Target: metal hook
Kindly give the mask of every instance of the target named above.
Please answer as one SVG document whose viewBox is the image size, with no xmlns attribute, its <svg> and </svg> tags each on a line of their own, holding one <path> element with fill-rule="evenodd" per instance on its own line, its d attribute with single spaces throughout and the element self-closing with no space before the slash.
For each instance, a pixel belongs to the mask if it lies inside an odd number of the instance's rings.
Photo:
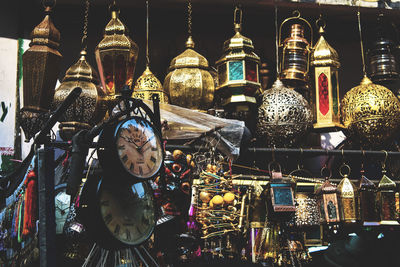
<svg viewBox="0 0 400 267">
<path fill-rule="evenodd" d="M 343 177 L 348 176 L 350 174 L 351 170 L 350 166 L 345 163 L 343 163 L 339 169 L 339 174 Z M 347 173 L 343 173 L 343 171 L 346 167 L 348 171 Z"/>
<path fill-rule="evenodd" d="M 322 14 L 321 13 L 318 19 L 317 19 L 315 23 L 318 29 L 320 27 L 323 29 L 325 29 L 326 25 L 326 21 L 322 18 Z"/>
<path fill-rule="evenodd" d="M 302 17 L 301 16 L 301 14 L 299 10 L 294 10 L 292 13 L 293 17 L 298 18 Z"/>
<path fill-rule="evenodd" d="M 385 150 L 381 150 L 385 153 L 385 157 L 383 162 L 382 163 L 382 169 L 385 169 L 386 165 L 387 158 L 388 156 L 388 152 Z"/>
</svg>

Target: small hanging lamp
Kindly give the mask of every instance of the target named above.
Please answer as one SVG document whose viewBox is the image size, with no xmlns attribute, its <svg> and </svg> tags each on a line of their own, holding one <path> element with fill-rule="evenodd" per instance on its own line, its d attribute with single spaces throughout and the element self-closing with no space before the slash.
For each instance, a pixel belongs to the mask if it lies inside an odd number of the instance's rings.
<svg viewBox="0 0 400 267">
<path fill-rule="evenodd" d="M 374 84 L 366 75 L 360 16 L 359 10 L 357 13 L 363 69 L 364 77 L 360 85 L 356 86 L 346 93 L 341 103 L 341 116 L 344 126 L 348 130 L 344 133 L 355 140 L 359 140 L 364 147 L 379 147 L 384 146 L 393 139 L 399 128 L 400 124 L 400 103 L 396 96 L 388 89 L 383 86 Z"/>
<path fill-rule="evenodd" d="M 315 118 L 314 129 L 323 129 L 325 130 L 334 127 L 341 127 L 339 109 L 339 89 L 338 70 L 340 66 L 339 57 L 335 49 L 331 47 L 324 37 L 324 32 L 325 24 L 320 17 L 316 23 L 319 28 L 320 37 L 313 49 L 311 56 L 311 65 L 314 69 L 315 93 Z"/>
<path fill-rule="evenodd" d="M 339 205 L 338 198 L 337 188 L 335 185 L 331 184 L 329 180 L 329 176 L 325 176 L 325 181 L 315 192 L 317 199 L 317 204 L 319 208 L 320 212 L 320 221 L 322 224 L 339 223 L 340 221 Z M 323 174 L 324 167 L 321 171 Z"/>
<path fill-rule="evenodd" d="M 132 94 L 132 98 L 139 98 L 145 100 L 152 100 L 152 95 L 157 94 L 159 95 L 160 103 L 169 103 L 169 97 L 164 91 L 161 82 L 157 78 L 151 71 L 150 69 L 149 46 L 149 4 L 146 0 L 146 68 L 142 75 L 138 79 L 135 84 L 133 93 Z"/>
<path fill-rule="evenodd" d="M 300 16 L 302 15 L 297 10 L 293 12 L 293 16 L 284 20 L 280 26 L 279 33 L 279 45 L 282 49 L 282 63 L 280 71 L 280 79 L 286 83 L 296 85 L 302 85 L 308 82 L 309 78 L 309 72 L 310 54 L 313 46 L 312 43 L 313 35 L 312 28 L 309 22 Z M 290 21 L 298 21 L 304 23 L 309 27 L 311 35 L 311 43 L 305 38 L 303 25 L 298 23 L 291 24 L 290 36 L 282 42 L 281 39 L 283 25 Z"/>
<path fill-rule="evenodd" d="M 111 15 L 111 19 L 106 26 L 104 32 L 104 36 L 95 49 L 95 53 L 96 61 L 100 77 L 102 87 L 108 99 L 110 107 L 111 109 L 116 103 L 116 98 L 122 95 L 122 90 L 131 90 L 133 83 L 133 78 L 139 51 L 137 44 L 128 36 L 128 28 L 123 24 L 119 18 L 119 10 L 116 5 L 115 0 L 110 7 Z"/>
<path fill-rule="evenodd" d="M 355 186 L 348 177 L 350 173 L 350 168 L 347 164 L 342 164 L 339 171 L 343 178 L 340 182 L 337 188 L 338 192 L 340 212 L 341 212 L 341 221 L 345 223 L 355 223 L 357 220 L 357 190 Z M 348 173 L 341 172 L 346 168 L 348 169 Z"/>
<path fill-rule="evenodd" d="M 221 97 L 223 106 L 226 111 L 231 112 L 249 111 L 251 106 L 256 105 L 256 95 L 261 93 L 261 84 L 259 80 L 260 57 L 255 54 L 252 40 L 246 37 L 241 34 L 242 26 L 242 10 L 236 6 L 234 13 L 234 25 L 235 35 L 231 38 L 225 41 L 223 47 L 223 54 L 221 58 L 216 61 L 216 65 L 218 74 L 218 86 L 216 89 L 216 93 Z"/>
<path fill-rule="evenodd" d="M 192 7 L 191 0 L 188 0 L 188 34 L 189 36 L 186 43 L 186 50 L 171 61 L 168 71 L 169 71 L 164 81 L 163 86 L 164 90 L 170 97 L 171 104 L 178 105 L 186 108 L 205 111 L 212 107 L 214 96 L 214 81 L 212 76 L 209 71 L 209 65 L 207 59 L 194 50 L 195 44 L 191 36 L 192 28 Z"/>
<path fill-rule="evenodd" d="M 364 174 L 364 170 L 362 165 L 361 172 L 361 176 L 358 187 L 358 202 L 359 218 L 361 223 L 365 226 L 372 225 L 376 225 L 378 220 L 375 203 L 376 195 L 376 187 L 373 182 L 370 181 Z"/>
<path fill-rule="evenodd" d="M 31 34 L 30 48 L 23 54 L 23 106 L 18 115 L 20 124 L 25 134 L 26 141 L 29 141 L 43 126 L 50 115 L 48 112 L 54 95 L 54 91 L 59 71 L 59 64 L 62 56 L 58 50 L 60 39 L 60 33 L 51 20 L 50 14 L 53 7 L 45 6 L 45 16 L 41 23 L 35 27 Z"/>
<path fill-rule="evenodd" d="M 83 31 L 82 44 L 83 49 L 80 53 L 80 59 L 68 69 L 62 82 L 56 90 L 54 96 L 53 105 L 57 106 L 62 103 L 72 90 L 76 87 L 82 88 L 82 92 L 78 99 L 66 111 L 60 121 L 60 136 L 65 140 L 71 140 L 73 135 L 82 129 L 87 129 L 94 125 L 103 119 L 106 109 L 105 104 L 103 100 L 104 94 L 99 86 L 97 86 L 98 82 L 97 74 L 92 67 L 86 60 L 86 52 L 87 32 L 89 8 L 89 0 L 86 0 L 86 6 Z"/>
</svg>

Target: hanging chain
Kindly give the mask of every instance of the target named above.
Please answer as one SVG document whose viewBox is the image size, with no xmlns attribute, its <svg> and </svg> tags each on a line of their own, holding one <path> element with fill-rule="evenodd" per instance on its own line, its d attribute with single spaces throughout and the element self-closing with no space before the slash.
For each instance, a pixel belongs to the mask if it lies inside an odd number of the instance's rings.
<svg viewBox="0 0 400 267">
<path fill-rule="evenodd" d="M 276 4 L 275 7 L 275 37 L 276 61 L 276 73 L 277 79 L 279 76 L 279 69 L 280 71 L 279 64 L 279 52 L 278 47 L 279 49 L 278 38 L 278 9 Z"/>
<path fill-rule="evenodd" d="M 147 67 L 148 67 L 150 63 L 149 52 L 149 2 L 150 1 L 146 0 L 146 63 Z"/>
<path fill-rule="evenodd" d="M 88 24 L 89 8 L 90 4 L 89 0 L 86 0 L 85 5 L 84 23 L 83 28 L 83 35 L 81 41 L 82 49 L 86 51 L 87 47 L 87 38 L 88 28 Z"/>
<path fill-rule="evenodd" d="M 357 12 L 358 24 L 359 33 L 360 43 L 361 51 L 362 61 L 363 71 L 363 75 L 366 76 L 366 70 L 364 54 L 363 41 L 362 36 L 361 21 L 360 17 L 360 13 L 359 8 Z"/>
<path fill-rule="evenodd" d="M 192 34 L 192 7 L 191 0 L 188 0 L 188 33 L 190 37 Z"/>
</svg>

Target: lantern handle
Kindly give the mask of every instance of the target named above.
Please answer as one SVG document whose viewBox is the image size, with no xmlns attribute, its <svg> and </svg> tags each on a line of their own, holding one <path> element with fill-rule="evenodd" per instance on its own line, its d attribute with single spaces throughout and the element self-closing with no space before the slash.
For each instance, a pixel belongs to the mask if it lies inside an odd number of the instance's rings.
<svg viewBox="0 0 400 267">
<path fill-rule="evenodd" d="M 320 173 L 322 178 L 323 176 L 328 177 L 326 178 L 330 178 L 332 177 L 332 173 L 331 169 L 329 169 L 326 165 L 326 164 L 321 168 Z M 329 171 L 329 176 L 326 176 L 324 175 L 324 171 L 326 170 Z"/>
<path fill-rule="evenodd" d="M 241 32 L 242 23 L 243 17 L 243 13 L 241 8 L 239 7 L 241 6 L 235 6 L 234 15 L 233 22 L 234 20 L 234 26 L 235 32 Z"/>
<path fill-rule="evenodd" d="M 351 170 L 350 166 L 345 163 L 344 163 L 340 166 L 339 170 L 339 174 L 343 177 L 348 176 L 350 174 Z M 347 168 L 347 172 L 343 172 L 346 170 Z"/>
<path fill-rule="evenodd" d="M 56 5 L 56 0 L 42 0 L 42 6 L 46 9 L 44 10 L 49 10 L 49 11 L 53 9 Z"/>
<path fill-rule="evenodd" d="M 382 150 L 383 153 L 384 151 L 385 157 L 382 163 L 382 169 L 385 170 L 386 168 L 386 163 L 388 156 L 388 152 L 386 150 Z"/>
<path fill-rule="evenodd" d="M 313 30 L 311 25 L 306 19 L 302 18 L 299 11 L 297 10 L 296 10 L 292 12 L 293 16 L 294 17 L 290 17 L 284 20 L 281 24 L 279 28 L 279 46 L 282 46 L 282 39 L 281 37 L 283 25 L 288 22 L 292 20 L 299 20 L 303 22 L 309 27 L 310 31 L 311 38 L 310 42 L 310 46 L 312 49 L 313 45 Z"/>
<path fill-rule="evenodd" d="M 317 27 L 318 28 L 320 28 L 325 29 L 326 25 L 326 21 L 323 19 L 321 13 L 319 17 L 316 21 L 315 24 Z"/>
</svg>

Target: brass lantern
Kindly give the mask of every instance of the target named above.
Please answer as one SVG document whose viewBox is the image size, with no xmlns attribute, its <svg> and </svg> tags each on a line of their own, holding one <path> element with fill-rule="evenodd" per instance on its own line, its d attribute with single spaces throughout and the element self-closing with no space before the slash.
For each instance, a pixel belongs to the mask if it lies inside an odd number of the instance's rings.
<svg viewBox="0 0 400 267">
<path fill-rule="evenodd" d="M 121 92 L 125 87 L 131 88 L 133 84 L 133 77 L 139 50 L 137 44 L 127 35 L 128 29 L 120 20 L 118 16 L 119 11 L 115 5 L 111 5 L 111 19 L 105 28 L 103 38 L 97 46 L 95 50 L 95 55 L 100 78 L 103 89 L 110 102 L 111 105 L 116 104 L 115 100 L 117 96 L 121 96 Z"/>
<path fill-rule="evenodd" d="M 285 19 L 280 26 L 279 33 L 279 46 L 282 50 L 282 57 L 280 73 L 280 79 L 285 82 L 296 85 L 301 85 L 308 82 L 309 65 L 311 49 L 312 49 L 312 28 L 308 21 L 301 17 L 299 12 L 295 10 L 294 15 L 296 16 Z M 291 24 L 290 36 L 282 42 L 281 39 L 282 28 L 285 23 L 295 20 L 303 22 L 309 27 L 311 35 L 311 45 L 305 37 L 304 32 L 304 25 L 297 23 Z"/>
<path fill-rule="evenodd" d="M 283 84 L 280 80 L 276 80 L 271 88 L 263 92 L 262 99 L 262 103 L 258 110 L 257 134 L 266 144 L 280 147 L 291 146 L 301 139 L 310 127 L 312 123 L 312 112 L 307 102 L 302 95 L 293 90 L 286 87 Z"/>
<path fill-rule="evenodd" d="M 378 188 L 376 200 L 376 204 L 378 211 L 380 219 L 380 225 L 396 225 L 400 224 L 397 222 L 396 205 L 395 196 L 396 184 L 386 175 L 386 171 L 383 169 L 382 171 L 383 175 L 378 185 Z"/>
<path fill-rule="evenodd" d="M 58 50 L 60 38 L 60 33 L 54 25 L 50 17 L 51 7 L 45 7 L 45 16 L 41 23 L 35 27 L 31 34 L 30 48 L 23 54 L 23 102 L 24 106 L 19 113 L 19 120 L 27 141 L 33 137 L 42 127 L 49 116 L 48 112 L 54 95 L 54 90 L 59 72 L 59 64 L 62 57 Z"/>
<path fill-rule="evenodd" d="M 372 182 L 364 175 L 364 171 L 362 170 L 361 178 L 359 182 L 358 189 L 358 204 L 359 218 L 361 222 L 364 226 L 371 225 L 375 225 L 378 220 L 375 203 L 376 195 L 376 187 L 373 182 Z"/>
<path fill-rule="evenodd" d="M 339 95 L 338 70 L 340 66 L 338 54 L 335 49 L 330 46 L 324 37 L 324 26 L 319 28 L 320 37 L 315 46 L 311 55 L 311 65 L 314 69 L 315 91 L 315 117 L 316 123 L 314 123 L 314 128 L 322 128 L 341 127 L 339 109 Z"/>
<path fill-rule="evenodd" d="M 236 7 L 235 10 L 235 20 L 234 25 L 235 35 L 231 38 L 225 41 L 223 47 L 223 54 L 221 58 L 216 61 L 216 65 L 218 74 L 218 86 L 216 89 L 216 93 L 221 97 L 223 106 L 226 111 L 232 112 L 249 111 L 251 106 L 257 105 L 255 95 L 261 93 L 261 84 L 259 80 L 259 74 L 260 60 L 259 56 L 255 54 L 252 40 L 246 37 L 241 34 L 242 24 L 242 10 Z"/>
<path fill-rule="evenodd" d="M 61 84 L 56 90 L 54 97 L 54 105 L 57 106 L 64 100 L 75 87 L 82 87 L 82 92 L 80 96 L 66 111 L 61 120 L 60 129 L 60 136 L 65 140 L 70 140 L 75 133 L 82 129 L 87 129 L 99 122 L 104 117 L 106 109 L 103 100 L 104 94 L 101 89 L 97 85 L 98 79 L 94 70 L 86 60 L 86 50 L 81 51 L 79 60 L 67 70 L 64 78 Z"/>
<path fill-rule="evenodd" d="M 324 224 L 328 223 L 336 223 L 340 222 L 339 204 L 338 203 L 337 187 L 331 184 L 327 176 L 324 183 L 316 190 L 317 204 L 319 208 L 320 212 L 320 222 Z"/>
<path fill-rule="evenodd" d="M 400 119 L 400 103 L 398 99 L 390 90 L 383 86 L 374 84 L 365 76 L 360 85 L 353 88 L 346 93 L 341 103 L 341 116 L 344 126 L 347 130 L 345 133 L 351 137 L 359 139 L 361 143 L 367 146 L 375 147 L 384 145 L 392 139 L 399 129 Z"/>
<path fill-rule="evenodd" d="M 348 174 L 344 174 L 342 179 L 337 187 L 339 200 L 339 204 L 341 216 L 341 221 L 345 223 L 355 223 L 357 220 L 357 190 L 355 186 L 348 177 Z M 349 167 L 346 164 L 345 166 Z"/>
<path fill-rule="evenodd" d="M 163 87 L 166 93 L 170 95 L 171 104 L 178 105 L 186 108 L 205 111 L 212 106 L 214 95 L 214 81 L 212 76 L 208 70 L 209 67 L 207 59 L 194 50 L 195 45 L 191 36 L 189 36 L 186 45 L 186 50 L 171 61 L 169 68 L 169 72 L 164 81 Z"/>
</svg>

